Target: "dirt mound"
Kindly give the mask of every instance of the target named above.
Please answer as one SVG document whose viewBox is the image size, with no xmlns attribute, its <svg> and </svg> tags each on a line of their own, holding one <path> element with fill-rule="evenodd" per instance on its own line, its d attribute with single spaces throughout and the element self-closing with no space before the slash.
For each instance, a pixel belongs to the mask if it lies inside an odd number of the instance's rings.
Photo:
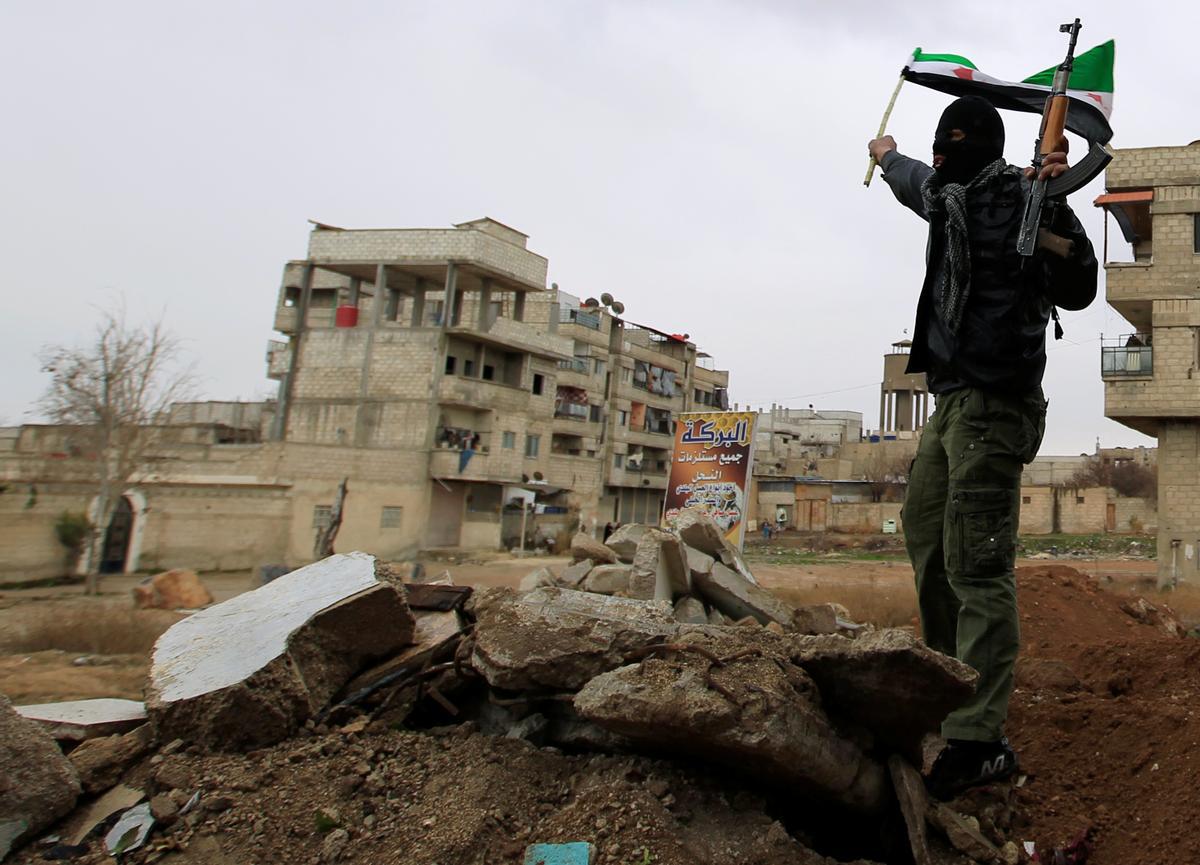
<svg viewBox="0 0 1200 865">
<path fill-rule="evenodd" d="M 1090 865 L 1152 865 L 1200 861 L 1200 837 L 1193 830 L 1200 803 L 1195 781 L 1200 767 L 1200 720 L 1193 706 L 1200 691 L 1200 641 L 1175 637 L 1159 625 L 1137 621 L 1122 609 L 1123 599 L 1102 589 L 1094 580 L 1069 567 L 1056 565 L 1018 569 L 1023 648 L 1008 730 L 1030 779 L 1019 792 L 1022 837 L 1037 841 L 1039 849 L 1065 844 L 1089 831 L 1096 842 Z"/>
</svg>

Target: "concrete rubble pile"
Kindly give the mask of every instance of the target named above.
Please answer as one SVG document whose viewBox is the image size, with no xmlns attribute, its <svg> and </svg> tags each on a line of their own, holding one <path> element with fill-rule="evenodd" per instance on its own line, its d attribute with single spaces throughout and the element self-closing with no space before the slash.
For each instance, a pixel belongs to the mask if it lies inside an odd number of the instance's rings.
<svg viewBox="0 0 1200 865">
<path fill-rule="evenodd" d="M 825 815 L 831 809 L 873 826 L 885 811 L 902 812 L 917 863 L 949 845 L 981 861 L 1007 862 L 1000 838 L 981 836 L 977 819 L 925 802 L 918 774 L 923 740 L 972 692 L 976 675 L 967 667 L 928 649 L 906 632 L 857 626 L 833 604 L 795 610 L 757 583 L 739 554 L 704 514 L 685 512 L 670 532 L 648 526 L 623 526 L 604 544 L 580 534 L 571 546 L 572 563 L 557 574 L 545 567 L 527 576 L 519 589 L 457 587 L 448 578 L 422 583 L 419 569 L 393 569 L 360 552 L 333 556 L 181 620 L 162 635 L 154 649 L 144 708 L 112 701 L 25 708 L 23 718 L 0 701 L 0 727 L 21 731 L 0 739 L 0 767 L 28 780 L 15 792 L 0 784 L 0 853 L 55 826 L 55 855 L 142 850 L 151 858 L 170 848 L 169 831 L 207 794 L 173 774 L 173 753 L 260 751 L 295 735 L 365 735 L 467 722 L 477 732 L 565 750 L 646 754 L 711 771 L 735 772 L 744 782 L 781 792 Z"/>
</svg>

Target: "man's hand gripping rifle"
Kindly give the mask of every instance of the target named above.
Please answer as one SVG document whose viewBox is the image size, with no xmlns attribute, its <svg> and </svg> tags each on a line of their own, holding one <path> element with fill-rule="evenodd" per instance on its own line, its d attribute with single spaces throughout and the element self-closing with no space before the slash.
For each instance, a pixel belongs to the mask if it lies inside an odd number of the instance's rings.
<svg viewBox="0 0 1200 865">
<path fill-rule="evenodd" d="M 1065 130 L 1070 98 L 1067 93 L 1074 62 L 1074 52 L 1081 25 L 1077 17 L 1074 22 L 1060 26 L 1060 32 L 1069 33 L 1070 39 L 1066 57 L 1055 73 L 1050 94 L 1045 102 L 1039 134 L 1035 146 L 1031 173 L 1033 178 L 1018 239 L 1018 250 L 1022 256 L 1032 256 L 1037 248 L 1042 248 L 1066 259 L 1073 254 L 1073 243 L 1053 233 L 1045 226 L 1053 224 L 1054 211 L 1058 203 L 1069 194 L 1083 187 L 1102 171 L 1112 158 L 1107 148 L 1093 141 L 1088 155 L 1075 167 L 1068 169 L 1064 162 L 1046 160 L 1049 155 L 1066 150 Z"/>
</svg>

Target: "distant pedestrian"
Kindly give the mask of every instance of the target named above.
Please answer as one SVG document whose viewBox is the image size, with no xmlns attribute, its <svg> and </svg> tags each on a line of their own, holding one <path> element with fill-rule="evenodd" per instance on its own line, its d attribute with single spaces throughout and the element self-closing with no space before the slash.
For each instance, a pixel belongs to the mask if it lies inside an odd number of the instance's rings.
<svg viewBox="0 0 1200 865">
<path fill-rule="evenodd" d="M 605 524 L 602 541 L 606 542 L 615 530 L 615 525 L 611 520 Z"/>
<path fill-rule="evenodd" d="M 765 519 L 761 521 L 762 538 L 765 542 L 771 540 L 772 529 L 772 525 L 770 521 Z"/>
</svg>

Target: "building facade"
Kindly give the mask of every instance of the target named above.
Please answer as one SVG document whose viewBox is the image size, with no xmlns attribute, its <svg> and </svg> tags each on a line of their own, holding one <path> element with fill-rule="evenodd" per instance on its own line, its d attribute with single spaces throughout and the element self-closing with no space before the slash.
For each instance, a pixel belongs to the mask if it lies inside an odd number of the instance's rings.
<svg viewBox="0 0 1200 865">
<path fill-rule="evenodd" d="M 1106 193 L 1095 202 L 1106 210 L 1105 257 L 1107 301 L 1129 324 L 1128 332 L 1104 338 L 1101 350 L 1101 373 L 1105 387 L 1105 413 L 1109 417 L 1158 440 L 1158 556 L 1160 585 L 1200 580 L 1200 392 L 1200 141 L 1187 146 L 1120 149 L 1106 173 Z M 1119 241 L 1110 249 L 1109 216 L 1129 246 L 1129 255 Z"/>
<path fill-rule="evenodd" d="M 385 558 L 399 558 L 420 549 L 496 549 L 519 542 L 523 513 L 513 500 L 530 501 L 524 520 L 542 541 L 578 523 L 587 529 L 611 520 L 656 521 L 662 509 L 676 414 L 694 408 L 727 407 L 728 377 L 686 337 L 631 323 L 600 303 L 588 304 L 546 285 L 547 259 L 528 249 L 527 236 L 490 218 L 441 229 L 346 230 L 317 223 L 309 236 L 307 255 L 284 266 L 267 361 L 268 377 L 277 382 L 277 398 L 266 403 L 192 403 L 174 406 L 155 441 L 158 449 L 119 507 L 110 569 L 130 571 L 165 567 L 244 568 L 267 562 L 299 563 L 311 559 L 314 533 L 329 518 L 336 488 L 346 478 L 348 489 L 336 548 L 368 549 Z M 66 430 L 26 426 L 0 434 L 0 512 L 12 517 L 0 532 L 5 549 L 21 548 L 0 562 L 0 572 L 60 571 L 62 551 L 53 540 L 53 519 L 64 510 L 87 509 L 86 461 L 71 454 Z M 236 516 L 238 498 L 247 500 L 252 519 Z"/>
</svg>

